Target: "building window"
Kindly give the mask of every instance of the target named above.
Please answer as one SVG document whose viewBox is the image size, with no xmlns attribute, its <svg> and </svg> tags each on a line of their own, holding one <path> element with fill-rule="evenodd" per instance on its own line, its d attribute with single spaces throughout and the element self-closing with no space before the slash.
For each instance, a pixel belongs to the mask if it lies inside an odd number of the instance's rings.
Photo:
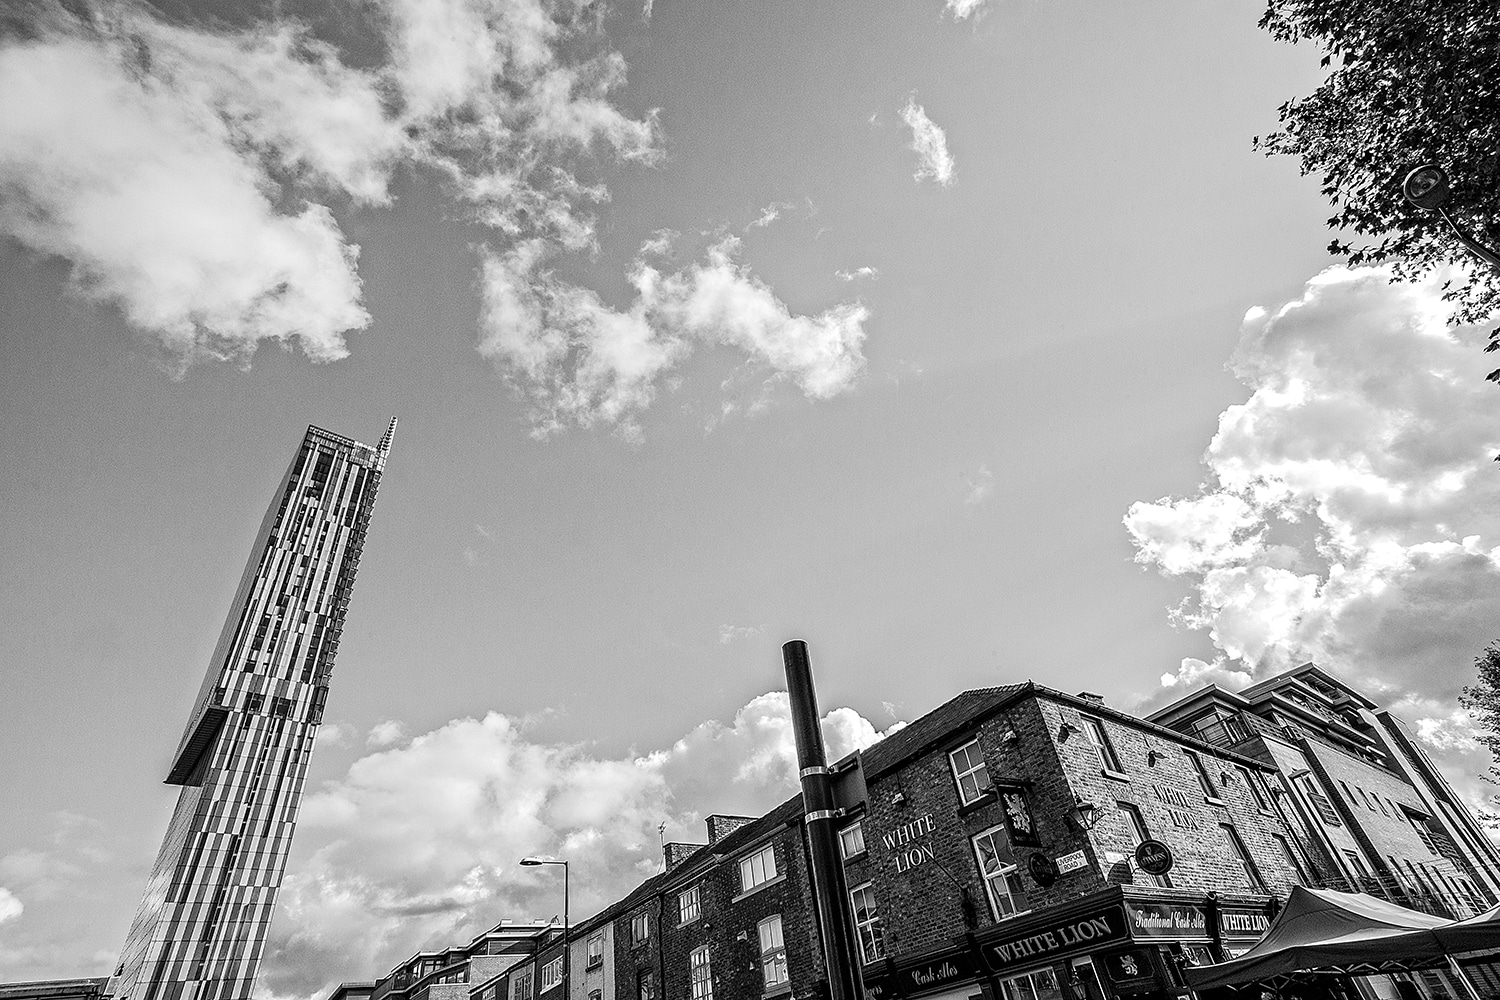
<svg viewBox="0 0 1500 1000">
<path fill-rule="evenodd" d="M 1220 824 L 1220 830 L 1231 857 L 1243 872 L 1243 886 L 1256 893 L 1262 893 L 1266 891 L 1264 883 L 1252 859 L 1248 853 L 1236 829 L 1231 824 Z"/>
<path fill-rule="evenodd" d="M 1258 810 L 1262 812 L 1269 812 L 1270 810 L 1265 794 L 1261 787 L 1258 776 L 1243 766 L 1239 766 L 1238 770 L 1243 777 L 1250 794 Z"/>
<path fill-rule="evenodd" d="M 679 923 L 686 923 L 699 918 L 701 911 L 699 896 L 699 886 L 696 885 L 678 894 Z"/>
<path fill-rule="evenodd" d="M 533 990 L 533 971 L 528 968 L 512 978 L 512 1000 L 532 1000 Z"/>
<path fill-rule="evenodd" d="M 1024 974 L 1001 980 L 1001 997 L 1005 1000 L 1055 1000 L 1064 996 L 1058 983 L 1055 971 L 1051 968 L 1044 968 L 1034 972 Z"/>
<path fill-rule="evenodd" d="M 638 945 L 646 942 L 649 937 L 649 917 L 647 913 L 643 912 L 632 916 L 630 927 L 632 944 Z"/>
<path fill-rule="evenodd" d="M 602 1000 L 602 989 L 591 990 L 589 994 L 589 1000 Z"/>
<path fill-rule="evenodd" d="M 586 969 L 591 969 L 603 964 L 603 937 L 602 932 L 588 937 L 586 944 Z"/>
<path fill-rule="evenodd" d="M 1132 803 L 1116 802 L 1117 808 L 1125 819 L 1126 829 L 1132 848 L 1151 838 L 1143 817 L 1138 807 Z M 1132 878 L 1143 882 L 1169 888 L 1171 887 L 1171 880 L 1165 875 L 1159 876 L 1137 871 Z"/>
<path fill-rule="evenodd" d="M 1271 834 L 1271 838 L 1277 845 L 1284 859 L 1295 874 L 1299 883 L 1305 885 L 1311 885 L 1305 869 L 1290 843 L 1285 837 L 1279 834 Z"/>
<path fill-rule="evenodd" d="M 781 916 L 777 914 L 764 919 L 758 924 L 761 964 L 765 988 L 769 988 L 789 984 L 786 950 L 784 942 Z"/>
<path fill-rule="evenodd" d="M 974 837 L 972 842 L 994 918 L 1000 920 L 1026 910 L 1026 901 L 1016 865 L 1012 862 L 1004 828 L 997 826 Z"/>
<path fill-rule="evenodd" d="M 1220 794 L 1218 789 L 1202 760 L 1197 753 L 1190 751 L 1184 751 L 1185 755 L 1192 763 L 1197 780 L 1206 799 L 1219 800 Z"/>
<path fill-rule="evenodd" d="M 636 1000 L 655 1000 L 654 975 L 651 970 L 642 970 L 637 973 L 637 981 Z"/>
<path fill-rule="evenodd" d="M 1324 824 L 1332 826 L 1342 826 L 1341 821 L 1336 810 L 1328 799 L 1321 791 L 1313 778 L 1310 774 L 1302 774 L 1295 779 L 1298 786 L 1318 813 Z"/>
<path fill-rule="evenodd" d="M 1357 806 L 1358 803 L 1349 785 L 1344 781 L 1340 779 L 1339 784 L 1351 806 Z"/>
<path fill-rule="evenodd" d="M 991 790 L 991 784 L 978 740 L 972 740 L 948 754 L 957 785 L 961 804 L 968 804 L 977 800 Z"/>
<path fill-rule="evenodd" d="M 777 870 L 773 845 L 767 845 L 762 849 L 740 861 L 741 891 L 746 892 L 763 884 L 776 877 Z"/>
<path fill-rule="evenodd" d="M 839 831 L 839 839 L 841 855 L 846 860 L 859 856 L 867 852 L 861 822 L 857 821 Z"/>
<path fill-rule="evenodd" d="M 562 980 L 563 958 L 559 957 L 546 963 L 542 969 L 540 991 L 544 992 L 558 985 Z"/>
<path fill-rule="evenodd" d="M 850 894 L 856 930 L 864 962 L 868 963 L 876 961 L 884 957 L 885 953 L 881 920 L 871 884 L 867 882 L 851 890 Z"/>
<path fill-rule="evenodd" d="M 690 982 L 690 1000 L 713 1000 L 713 987 L 709 949 L 706 945 L 695 949 L 690 953 L 689 960 Z"/>
<path fill-rule="evenodd" d="M 1114 773 L 1121 773 L 1120 763 L 1117 755 L 1100 720 L 1089 716 L 1081 716 L 1084 731 L 1098 756 L 1103 770 Z"/>
</svg>

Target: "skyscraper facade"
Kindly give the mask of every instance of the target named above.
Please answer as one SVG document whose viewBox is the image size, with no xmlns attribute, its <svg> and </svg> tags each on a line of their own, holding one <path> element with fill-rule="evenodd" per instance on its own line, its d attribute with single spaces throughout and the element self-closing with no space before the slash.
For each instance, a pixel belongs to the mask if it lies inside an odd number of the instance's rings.
<svg viewBox="0 0 1500 1000">
<path fill-rule="evenodd" d="M 324 708 L 330 678 L 371 513 L 396 425 L 394 418 L 377 448 L 310 426 L 263 520 L 166 782 L 183 788 L 126 942 L 111 990 L 116 1000 L 248 1000 L 255 981 L 297 817 L 307 764 Z"/>
</svg>

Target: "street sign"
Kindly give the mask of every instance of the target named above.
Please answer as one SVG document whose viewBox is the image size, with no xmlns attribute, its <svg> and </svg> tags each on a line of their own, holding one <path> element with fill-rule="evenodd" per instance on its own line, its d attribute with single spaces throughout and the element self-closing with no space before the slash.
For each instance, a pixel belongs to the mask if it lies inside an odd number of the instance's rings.
<svg viewBox="0 0 1500 1000">
<path fill-rule="evenodd" d="M 1056 861 L 1057 868 L 1060 873 L 1067 873 L 1079 870 L 1088 866 L 1084 852 L 1080 850 L 1059 857 Z"/>
</svg>

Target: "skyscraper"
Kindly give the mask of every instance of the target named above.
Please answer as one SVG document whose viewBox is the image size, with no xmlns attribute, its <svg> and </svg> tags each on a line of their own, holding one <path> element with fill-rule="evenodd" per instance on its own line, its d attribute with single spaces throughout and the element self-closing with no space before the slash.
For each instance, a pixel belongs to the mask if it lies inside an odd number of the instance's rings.
<svg viewBox="0 0 1500 1000">
<path fill-rule="evenodd" d="M 297 817 L 307 764 L 324 708 L 331 673 L 373 504 L 396 425 L 394 417 L 377 448 L 310 426 L 263 521 L 166 781 L 183 787 L 112 983 L 113 996 L 133 1000 L 247 1000 L 255 981 Z"/>
</svg>

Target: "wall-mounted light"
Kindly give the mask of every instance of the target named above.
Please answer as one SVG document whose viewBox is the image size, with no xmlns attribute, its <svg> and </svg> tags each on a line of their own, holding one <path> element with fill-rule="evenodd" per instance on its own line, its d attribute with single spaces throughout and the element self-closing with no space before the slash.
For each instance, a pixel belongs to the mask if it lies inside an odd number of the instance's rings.
<svg viewBox="0 0 1500 1000">
<path fill-rule="evenodd" d="M 906 802 L 906 797 L 903 792 L 898 790 L 893 795 L 891 800 L 893 805 L 898 806 L 903 806 Z"/>
<path fill-rule="evenodd" d="M 1000 740 L 1002 744 L 1010 744 L 1016 742 L 1019 738 L 1016 732 L 1012 729 L 1006 731 L 1001 735 Z"/>
<path fill-rule="evenodd" d="M 1078 797 L 1075 806 L 1068 814 L 1073 823 L 1078 826 L 1080 830 L 1087 831 L 1093 828 L 1102 816 L 1102 810 L 1093 803 Z"/>
<path fill-rule="evenodd" d="M 1063 721 L 1060 726 L 1058 732 L 1058 739 L 1061 741 L 1067 739 L 1071 733 L 1078 731 L 1078 728 L 1069 722 Z"/>
<path fill-rule="evenodd" d="M 1148 766 L 1155 766 L 1158 761 L 1166 757 L 1166 753 L 1154 748 L 1148 749 Z"/>
</svg>

